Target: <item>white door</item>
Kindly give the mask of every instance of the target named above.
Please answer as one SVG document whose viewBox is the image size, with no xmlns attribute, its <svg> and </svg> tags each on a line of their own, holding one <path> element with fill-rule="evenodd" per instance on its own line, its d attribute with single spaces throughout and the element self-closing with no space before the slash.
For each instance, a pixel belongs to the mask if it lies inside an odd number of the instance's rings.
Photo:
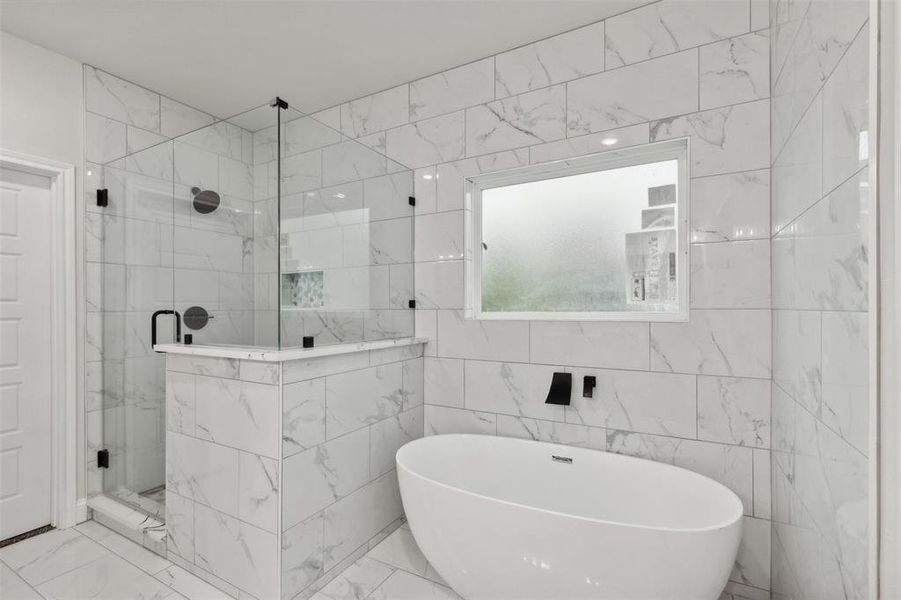
<svg viewBox="0 0 901 600">
<path fill-rule="evenodd" d="M 0 540 L 49 524 L 51 520 L 51 420 L 50 303 L 51 283 L 50 220 L 50 178 L 14 170 L 0 169 Z"/>
</svg>

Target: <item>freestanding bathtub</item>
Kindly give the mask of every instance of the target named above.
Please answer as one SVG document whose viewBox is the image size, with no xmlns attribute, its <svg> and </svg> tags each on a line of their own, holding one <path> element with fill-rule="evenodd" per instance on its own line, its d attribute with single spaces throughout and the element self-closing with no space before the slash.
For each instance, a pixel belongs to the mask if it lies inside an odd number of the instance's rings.
<svg viewBox="0 0 901 600">
<path fill-rule="evenodd" d="M 425 437 L 406 444 L 396 454 L 401 496 L 411 530 L 422 552 L 451 587 L 467 600 L 498 599 L 617 599 L 716 600 L 727 582 L 741 536 L 742 503 L 732 491 L 704 476 L 671 465 L 604 452 L 542 442 L 490 436 L 461 434 Z"/>
</svg>

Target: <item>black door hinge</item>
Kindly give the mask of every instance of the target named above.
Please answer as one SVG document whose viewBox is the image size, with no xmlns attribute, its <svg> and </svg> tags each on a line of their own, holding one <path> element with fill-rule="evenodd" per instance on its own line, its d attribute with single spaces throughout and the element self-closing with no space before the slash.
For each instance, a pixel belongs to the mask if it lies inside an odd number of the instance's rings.
<svg viewBox="0 0 901 600">
<path fill-rule="evenodd" d="M 96 202 L 97 206 L 102 207 L 108 207 L 108 189 L 97 189 L 96 194 Z"/>
<path fill-rule="evenodd" d="M 108 449 L 102 449 L 97 452 L 97 464 L 99 468 L 109 468 L 109 453 Z"/>
<path fill-rule="evenodd" d="M 408 202 L 410 206 L 415 206 L 416 204 L 416 198 L 413 196 L 409 196 L 408 198 Z"/>
<path fill-rule="evenodd" d="M 416 307 L 416 300 L 414 299 L 410 299 L 408 302 L 408 307 L 411 309 L 415 309 Z"/>
</svg>

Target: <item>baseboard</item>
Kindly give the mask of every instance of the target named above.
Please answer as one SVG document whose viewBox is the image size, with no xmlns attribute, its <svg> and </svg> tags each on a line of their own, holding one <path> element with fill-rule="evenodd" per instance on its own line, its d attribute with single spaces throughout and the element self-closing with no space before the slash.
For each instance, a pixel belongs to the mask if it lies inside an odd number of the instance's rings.
<svg viewBox="0 0 901 600">
<path fill-rule="evenodd" d="M 88 520 L 88 508 L 87 499 L 83 498 L 76 502 L 75 511 L 75 524 L 78 524 Z"/>
</svg>

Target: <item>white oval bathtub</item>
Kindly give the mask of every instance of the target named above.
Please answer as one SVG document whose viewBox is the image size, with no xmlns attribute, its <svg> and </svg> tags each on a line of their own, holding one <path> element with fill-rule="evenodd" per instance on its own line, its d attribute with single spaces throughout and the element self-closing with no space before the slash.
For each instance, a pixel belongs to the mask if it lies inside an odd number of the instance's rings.
<svg viewBox="0 0 901 600">
<path fill-rule="evenodd" d="M 497 599 L 657 599 L 716 600 L 728 580 L 741 535 L 742 503 L 731 490 L 699 474 L 665 464 L 605 452 L 488 435 L 434 435 L 410 442 L 398 451 L 396 457 L 402 501 L 413 535 L 425 556 L 454 590 L 468 600 Z"/>
</svg>

